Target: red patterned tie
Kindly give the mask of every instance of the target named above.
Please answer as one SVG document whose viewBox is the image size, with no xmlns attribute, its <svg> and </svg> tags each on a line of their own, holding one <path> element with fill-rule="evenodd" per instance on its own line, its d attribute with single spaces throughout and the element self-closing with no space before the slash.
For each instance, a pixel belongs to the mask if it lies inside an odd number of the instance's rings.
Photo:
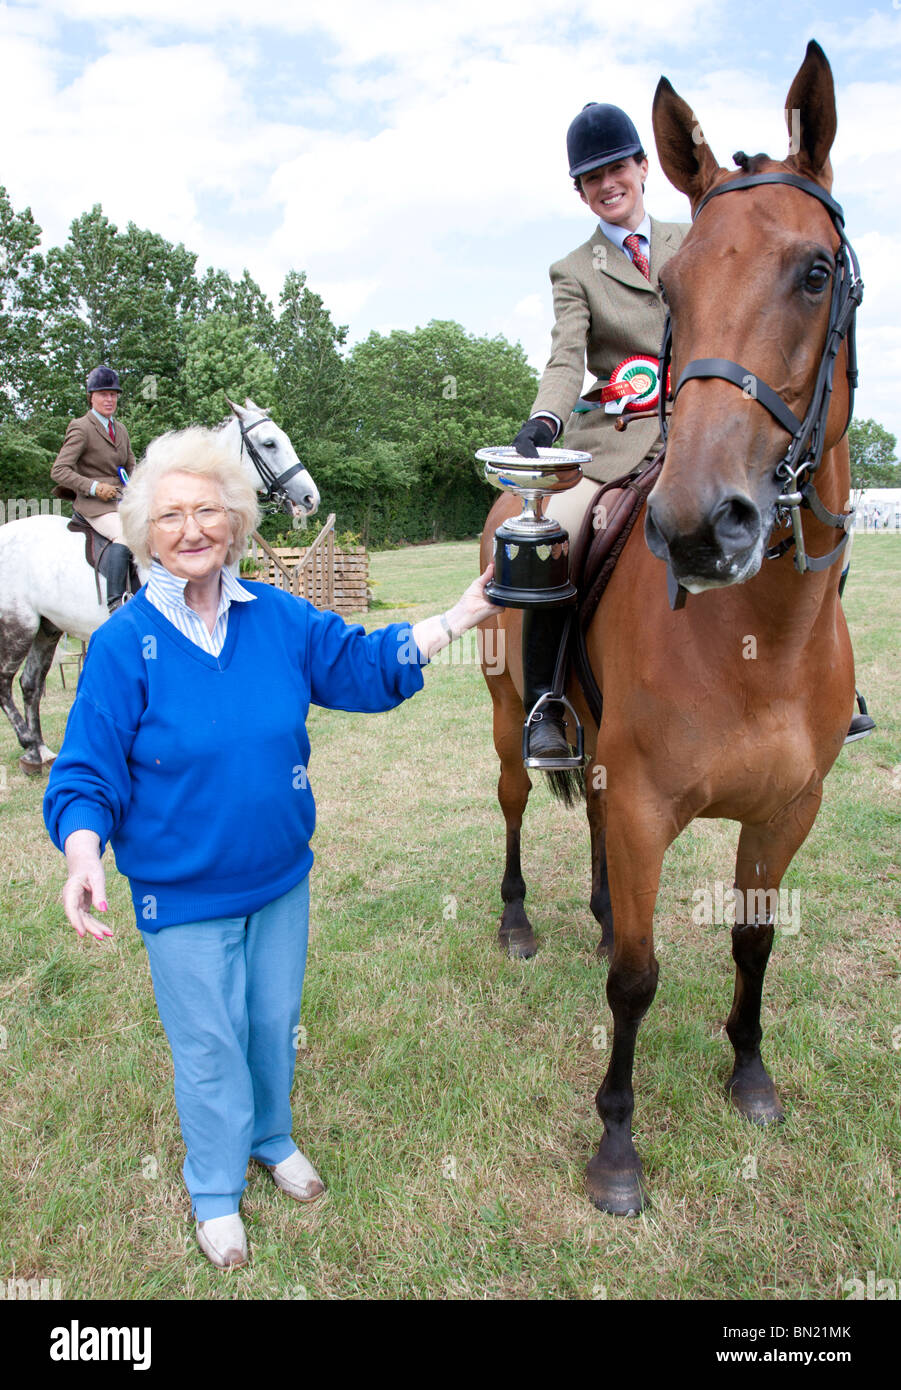
<svg viewBox="0 0 901 1390">
<path fill-rule="evenodd" d="M 640 239 L 638 233 L 633 233 L 624 238 L 624 245 L 631 253 L 633 263 L 646 280 L 650 280 L 649 267 L 649 261 L 640 249 Z"/>
<path fill-rule="evenodd" d="M 115 434 L 113 422 L 111 416 L 108 420 L 108 431 L 110 439 L 115 444 Z"/>
</svg>

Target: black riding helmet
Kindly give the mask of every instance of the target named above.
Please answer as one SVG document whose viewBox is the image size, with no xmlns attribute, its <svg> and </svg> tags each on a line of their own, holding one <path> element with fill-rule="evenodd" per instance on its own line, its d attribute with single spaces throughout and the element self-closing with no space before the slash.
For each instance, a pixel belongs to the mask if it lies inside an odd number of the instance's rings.
<svg viewBox="0 0 901 1390">
<path fill-rule="evenodd" d="M 587 104 L 571 123 L 567 133 L 567 150 L 570 176 L 574 178 L 593 169 L 643 152 L 643 147 L 634 124 L 622 109 L 614 105 L 592 102 Z"/>
<path fill-rule="evenodd" d="M 109 390 L 118 392 L 122 390 L 117 372 L 105 366 L 99 366 L 92 370 L 87 379 L 86 388 L 89 396 L 94 392 Z"/>
</svg>

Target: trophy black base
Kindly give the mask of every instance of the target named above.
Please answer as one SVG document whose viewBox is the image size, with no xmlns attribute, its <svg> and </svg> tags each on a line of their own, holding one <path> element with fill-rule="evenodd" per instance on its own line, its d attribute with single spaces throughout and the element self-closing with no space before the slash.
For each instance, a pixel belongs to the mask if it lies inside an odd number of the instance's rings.
<svg viewBox="0 0 901 1390">
<path fill-rule="evenodd" d="M 557 525 L 537 537 L 525 536 L 502 525 L 495 533 L 494 561 L 495 573 L 485 592 L 489 599 L 505 606 L 522 608 L 562 606 L 574 602 L 578 592 L 569 579 L 569 534 Z"/>
<path fill-rule="evenodd" d="M 506 607 L 523 608 L 564 606 L 573 603 L 577 596 L 577 589 L 570 583 L 565 588 L 546 591 L 530 589 L 516 589 L 496 585 L 492 582 L 485 587 L 486 596 L 490 601 Z"/>
</svg>

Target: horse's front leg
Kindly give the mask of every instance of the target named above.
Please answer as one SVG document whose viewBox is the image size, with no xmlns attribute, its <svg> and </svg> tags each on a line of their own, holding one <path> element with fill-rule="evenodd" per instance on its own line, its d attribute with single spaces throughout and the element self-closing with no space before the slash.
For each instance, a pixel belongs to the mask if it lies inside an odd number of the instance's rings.
<svg viewBox="0 0 901 1390">
<path fill-rule="evenodd" d="M 632 1077 L 638 1028 L 656 993 L 659 966 L 653 951 L 653 918 L 663 858 L 668 842 L 661 829 L 667 823 L 652 801 L 639 795 L 632 769 L 621 768 L 615 782 L 628 789 L 628 795 L 610 799 L 605 839 L 611 896 L 615 912 L 615 928 L 606 995 L 613 1015 L 613 1040 L 608 1070 L 595 1100 L 605 1128 L 597 1153 L 587 1165 L 587 1188 L 596 1207 L 614 1214 L 638 1214 L 646 1200 L 641 1163 L 632 1141 L 633 1090 Z"/>
<path fill-rule="evenodd" d="M 605 768 L 596 763 L 589 768 L 586 777 L 586 800 L 591 842 L 592 878 L 590 903 L 591 911 L 603 930 L 597 949 L 598 959 L 609 959 L 613 951 L 614 931 L 606 852 L 606 815 Z"/>
<path fill-rule="evenodd" d="M 504 815 L 506 828 L 506 846 L 505 869 L 501 887 L 501 895 L 505 905 L 498 933 L 498 940 L 512 958 L 529 958 L 538 951 L 538 943 L 524 908 L 526 888 L 521 869 L 521 826 L 532 783 L 522 763 L 521 746 L 521 724 L 523 716 L 520 705 L 519 711 L 513 710 L 506 719 L 496 711 L 496 743 L 501 759 L 501 770 L 498 785 L 498 797 Z"/>
<path fill-rule="evenodd" d="M 776 1089 L 759 1052 L 762 1035 L 760 1018 L 764 978 L 773 941 L 780 885 L 784 872 L 812 826 L 821 802 L 822 782 L 817 776 L 793 802 L 773 822 L 757 825 L 744 823 L 739 840 L 736 869 L 736 919 L 732 931 L 732 953 L 736 966 L 734 998 L 726 1029 L 735 1053 L 735 1063 L 727 1088 L 730 1099 L 746 1118 L 761 1125 L 781 1121 L 785 1115 Z"/>
<path fill-rule="evenodd" d="M 515 611 L 508 611 L 494 629 L 488 626 L 483 647 L 483 670 L 493 703 L 493 727 L 494 741 L 500 762 L 498 797 L 506 826 L 505 867 L 500 893 L 505 904 L 498 933 L 498 941 L 512 958 L 529 958 L 538 951 L 538 943 L 524 908 L 526 889 L 521 867 L 521 831 L 523 818 L 532 784 L 522 762 L 522 731 L 525 715 L 510 667 L 511 663 L 518 671 L 521 642 L 520 615 Z M 492 646 L 487 637 L 492 631 L 497 633 Z M 491 651 L 498 658 L 493 664 L 487 659 Z"/>
</svg>

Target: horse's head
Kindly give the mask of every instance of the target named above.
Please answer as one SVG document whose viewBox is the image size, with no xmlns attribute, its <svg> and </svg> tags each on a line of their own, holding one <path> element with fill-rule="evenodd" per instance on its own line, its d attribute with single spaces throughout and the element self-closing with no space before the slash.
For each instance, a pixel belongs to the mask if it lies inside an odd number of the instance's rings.
<svg viewBox="0 0 901 1390">
<path fill-rule="evenodd" d="M 775 473 L 792 435 L 761 402 L 767 386 L 802 420 L 811 401 L 827 331 L 839 238 L 827 207 L 797 187 L 769 182 L 710 199 L 660 278 L 670 311 L 673 331 L 672 383 L 675 388 L 688 364 L 702 365 L 697 359 L 725 359 L 741 366 L 742 375 L 689 377 L 678 391 L 669 428 L 665 466 L 647 504 L 646 537 L 653 554 L 670 562 L 675 577 L 691 592 L 743 582 L 760 569 L 783 486 Z M 690 198 L 693 215 L 710 190 L 748 175 L 781 171 L 814 182 L 828 192 L 832 178 L 829 156 L 836 128 L 833 77 L 823 51 L 812 41 L 787 96 L 786 117 L 791 137 L 789 158 L 779 163 L 765 155 L 737 156 L 739 172 L 721 169 L 688 106 L 662 77 L 654 98 L 653 119 L 659 158 L 670 181 Z M 827 449 L 845 432 L 848 399 L 845 371 L 838 369 L 825 430 Z"/>
<path fill-rule="evenodd" d="M 321 498 L 312 477 L 300 462 L 288 436 L 274 423 L 268 412 L 247 398 L 243 408 L 226 397 L 226 401 L 237 418 L 242 444 L 241 455 L 246 467 L 253 477 L 257 491 L 266 491 L 267 495 L 283 498 L 285 509 L 294 517 L 314 515 Z"/>
</svg>

